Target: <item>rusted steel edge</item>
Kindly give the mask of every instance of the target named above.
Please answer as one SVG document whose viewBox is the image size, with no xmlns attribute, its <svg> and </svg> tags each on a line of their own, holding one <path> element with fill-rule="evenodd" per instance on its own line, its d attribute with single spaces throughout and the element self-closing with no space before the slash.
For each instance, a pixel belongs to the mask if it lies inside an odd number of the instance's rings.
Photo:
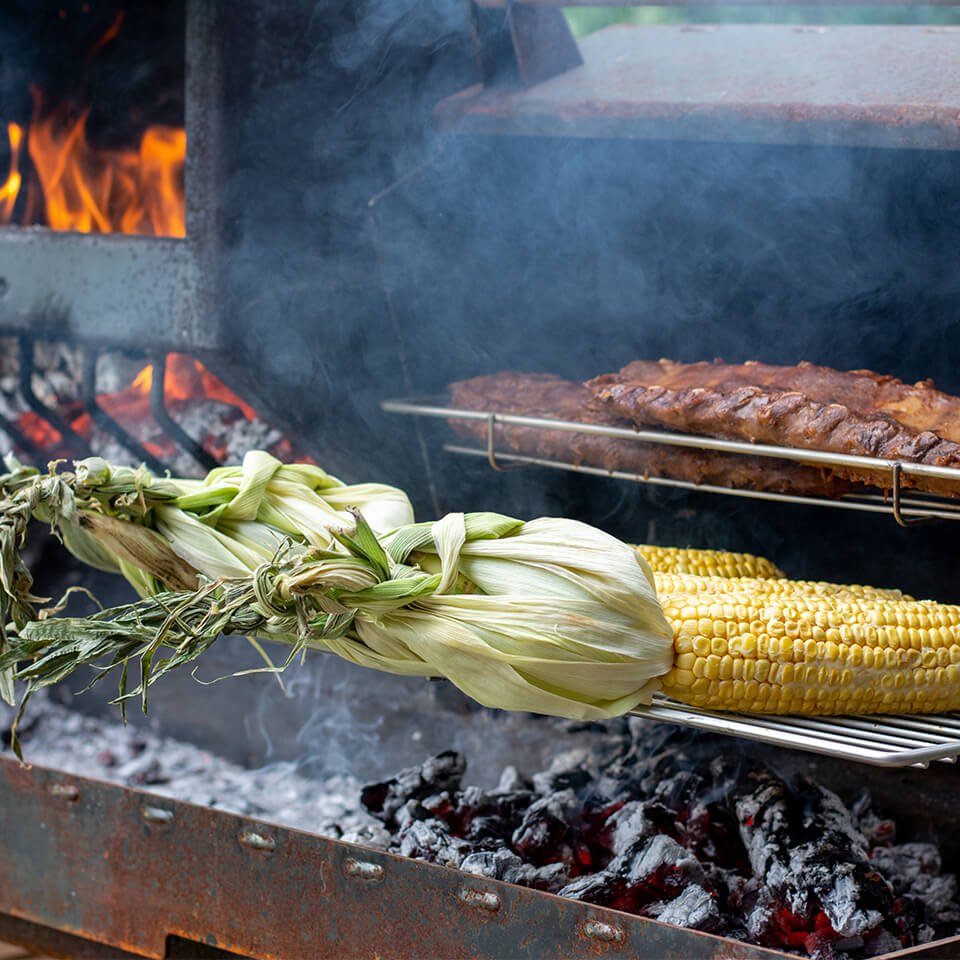
<svg viewBox="0 0 960 960">
<path fill-rule="evenodd" d="M 139 791 L 0 758 L 0 850 L 4 850 L 4 869 L 0 873 L 0 912 L 62 933 L 160 960 L 169 934 L 262 960 L 295 956 L 318 958 L 440 956 L 451 958 L 557 958 L 654 956 L 666 960 L 787 960 L 787 954 L 564 899 L 546 893 L 499 882 Z M 935 957 L 947 941 L 910 952 L 911 957 Z"/>
<path fill-rule="evenodd" d="M 787 954 L 672 926 L 412 860 L 102 782 L 37 767 L 26 768 L 7 758 L 0 759 L 0 847 L 4 852 L 4 870 L 0 872 L 0 913 L 145 957 L 163 958 L 168 934 L 262 960 L 295 956 L 330 958 L 389 956 L 556 958 L 651 956 L 700 960 L 786 960 Z"/>
<path fill-rule="evenodd" d="M 489 136 L 735 142 L 780 145 L 813 145 L 945 150 L 960 150 L 960 140 L 955 109 L 934 107 L 919 111 L 895 105 L 866 108 L 858 106 L 812 107 L 804 104 L 786 103 L 777 105 L 694 103 L 678 104 L 636 101 L 628 105 L 582 102 L 558 107 L 546 102 L 512 100 L 510 91 L 486 90 L 477 85 L 440 101 L 434 109 L 434 126 L 444 133 Z"/>
</svg>

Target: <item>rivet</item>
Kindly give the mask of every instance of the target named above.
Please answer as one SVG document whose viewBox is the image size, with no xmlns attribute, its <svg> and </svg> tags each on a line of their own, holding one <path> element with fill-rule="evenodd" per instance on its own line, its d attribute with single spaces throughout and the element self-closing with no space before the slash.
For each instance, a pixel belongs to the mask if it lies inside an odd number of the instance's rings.
<svg viewBox="0 0 960 960">
<path fill-rule="evenodd" d="M 264 852 L 273 852 L 276 847 L 276 842 L 273 837 L 248 829 L 240 832 L 239 837 L 240 843 L 252 849 Z"/>
<path fill-rule="evenodd" d="M 587 937 L 596 940 L 604 942 L 612 942 L 621 943 L 624 939 L 624 933 L 622 929 L 606 922 L 595 920 L 588 920 L 584 925 L 584 931 Z"/>
<path fill-rule="evenodd" d="M 501 898 L 492 892 L 471 888 L 463 888 L 459 891 L 458 898 L 465 904 L 494 914 L 500 910 L 502 903 Z"/>
<path fill-rule="evenodd" d="M 48 791 L 53 797 L 71 802 L 76 802 L 80 797 L 79 789 L 73 784 L 53 783 L 48 787 Z"/>
<path fill-rule="evenodd" d="M 144 804 L 141 808 L 141 816 L 144 821 L 153 824 L 161 825 L 169 823 L 174 820 L 174 813 L 172 810 Z"/>
<path fill-rule="evenodd" d="M 365 861 L 361 861 L 354 858 L 347 858 L 344 862 L 344 871 L 349 876 L 363 881 L 376 883 L 382 881 L 384 877 L 384 872 L 383 867 L 377 864 Z"/>
</svg>

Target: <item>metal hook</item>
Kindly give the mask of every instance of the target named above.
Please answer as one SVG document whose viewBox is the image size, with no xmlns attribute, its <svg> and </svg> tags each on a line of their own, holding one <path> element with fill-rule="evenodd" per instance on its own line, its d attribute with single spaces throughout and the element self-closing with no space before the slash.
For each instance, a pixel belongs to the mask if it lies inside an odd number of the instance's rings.
<svg viewBox="0 0 960 960">
<path fill-rule="evenodd" d="M 901 512 L 902 498 L 902 464 L 899 460 L 892 464 L 891 472 L 892 488 L 892 513 L 897 524 L 904 528 L 934 521 L 940 518 L 932 516 L 905 517 Z"/>
<path fill-rule="evenodd" d="M 494 471 L 501 472 L 508 472 L 525 468 L 526 464 L 520 463 L 505 465 L 498 462 L 494 444 L 494 428 L 497 416 L 494 412 L 490 412 L 487 418 L 487 455 L 488 463 Z"/>
</svg>

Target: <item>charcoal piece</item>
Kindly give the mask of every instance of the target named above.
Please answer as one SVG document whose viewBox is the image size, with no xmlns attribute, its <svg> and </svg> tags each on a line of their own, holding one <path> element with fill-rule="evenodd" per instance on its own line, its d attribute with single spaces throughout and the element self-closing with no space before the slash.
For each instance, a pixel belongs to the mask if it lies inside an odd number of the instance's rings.
<svg viewBox="0 0 960 960">
<path fill-rule="evenodd" d="M 147 756 L 143 756 L 127 762 L 118 771 L 118 779 L 122 780 L 131 786 L 150 785 L 156 785 L 168 783 L 170 778 L 165 772 L 158 758 Z"/>
<path fill-rule="evenodd" d="M 734 815 L 724 804 L 698 801 L 692 807 L 683 825 L 684 844 L 694 851 L 701 862 L 711 862 L 726 868 L 744 867 L 747 861 L 746 852 L 740 837 L 738 824 Z"/>
<path fill-rule="evenodd" d="M 934 876 L 919 876 L 912 885 L 909 896 L 916 899 L 922 906 L 925 920 L 939 928 L 956 927 L 960 924 L 960 902 L 958 902 L 958 885 L 956 876 L 951 874 Z M 960 931 L 956 929 L 949 929 L 950 936 Z"/>
<path fill-rule="evenodd" d="M 393 819 L 393 826 L 398 830 L 402 831 L 413 821 L 431 819 L 431 812 L 423 806 L 419 800 L 410 799 L 395 812 Z"/>
<path fill-rule="evenodd" d="M 548 770 L 534 774 L 532 778 L 533 787 L 537 794 L 543 796 L 569 789 L 578 790 L 587 784 L 591 778 L 590 768 L 596 761 L 596 756 L 591 748 L 583 747 L 566 751 L 553 757 Z"/>
<path fill-rule="evenodd" d="M 880 928 L 864 936 L 863 954 L 867 957 L 876 957 L 902 950 L 903 945 L 896 936 L 885 929 Z"/>
<path fill-rule="evenodd" d="M 464 756 L 454 751 L 445 751 L 429 759 L 423 764 L 405 769 L 389 780 L 364 786 L 361 791 L 361 802 L 367 811 L 391 828 L 397 827 L 395 815 L 409 800 L 421 800 L 432 795 L 459 788 L 466 767 Z"/>
<path fill-rule="evenodd" d="M 496 850 L 471 853 L 463 859 L 459 868 L 465 872 L 500 880 L 549 892 L 556 893 L 569 883 L 569 874 L 567 866 L 561 863 L 548 864 L 541 867 L 533 867 L 507 848 L 501 848 Z"/>
<path fill-rule="evenodd" d="M 465 832 L 461 835 L 474 844 L 505 843 L 512 833 L 515 825 L 499 816 L 481 815 L 472 817 Z"/>
<path fill-rule="evenodd" d="M 462 860 L 472 852 L 468 842 L 452 836 L 441 821 L 433 819 L 427 820 L 412 820 L 398 835 L 399 853 L 404 856 L 448 866 L 459 867 Z"/>
<path fill-rule="evenodd" d="M 652 907 L 646 912 L 664 922 L 687 928 L 708 931 L 719 925 L 720 915 L 716 900 L 699 884 L 690 884 L 674 899 L 664 904 L 654 913 Z"/>
<path fill-rule="evenodd" d="M 659 833 L 664 833 L 677 837 L 678 827 L 671 812 L 660 803 L 633 801 L 625 804 L 609 816 L 603 826 L 602 837 L 607 839 L 607 848 L 614 857 L 630 856 L 636 853 L 644 844 L 647 839 Z"/>
<path fill-rule="evenodd" d="M 579 790 L 591 780 L 591 774 L 585 769 L 579 768 L 551 771 L 534 774 L 532 779 L 534 789 L 538 795 L 544 796 L 567 789 Z"/>
<path fill-rule="evenodd" d="M 541 798 L 533 803 L 526 811 L 521 822 L 512 835 L 511 842 L 514 850 L 526 860 L 538 866 L 563 858 L 571 833 L 570 823 L 579 811 L 580 806 L 572 790 L 565 790 Z"/>
<path fill-rule="evenodd" d="M 654 792 L 654 797 L 664 805 L 675 812 L 684 814 L 688 812 L 694 804 L 698 802 L 703 792 L 704 781 L 702 777 L 693 772 L 685 771 L 680 771 L 673 776 L 659 782 Z"/>
<path fill-rule="evenodd" d="M 872 806 L 872 798 L 868 790 L 862 790 L 850 805 L 850 811 L 856 819 L 857 826 L 868 842 L 871 847 L 888 846 L 896 842 L 896 826 L 893 820 L 879 816 Z"/>
<path fill-rule="evenodd" d="M 384 851 L 388 850 L 391 844 L 391 834 L 382 824 L 374 823 L 364 825 L 356 829 L 343 832 L 340 838 L 345 842 L 353 843 L 370 848 Z"/>
<path fill-rule="evenodd" d="M 557 893 L 570 883 L 570 875 L 568 865 L 558 862 L 538 867 L 525 864 L 518 875 L 518 879 L 510 881 L 519 883 L 546 892 Z"/>
<path fill-rule="evenodd" d="M 935 876 L 941 873 L 941 859 L 938 849 L 931 843 L 906 843 L 886 848 L 882 847 L 871 850 L 871 860 L 875 868 L 882 873 L 891 885 L 895 894 L 910 893 L 913 885 L 922 875 Z"/>
<path fill-rule="evenodd" d="M 493 839 L 506 840 L 516 828 L 535 795 L 529 791 L 521 791 L 498 793 L 488 793 L 473 785 L 452 794 L 447 790 L 426 798 L 422 801 L 410 801 L 395 815 L 398 822 L 407 815 L 405 811 L 415 814 L 417 804 L 430 816 L 443 821 L 454 835 L 468 838 L 476 842 Z"/>
<path fill-rule="evenodd" d="M 835 932 L 844 936 L 862 935 L 880 925 L 892 910 L 892 893 L 888 884 L 867 860 L 867 841 L 854 825 L 852 816 L 837 796 L 824 788 L 804 780 L 794 792 L 780 780 L 767 773 L 752 776 L 755 787 L 735 800 L 741 835 L 754 873 L 783 898 L 786 909 L 797 916 L 811 918 L 822 909 Z"/>
<path fill-rule="evenodd" d="M 515 878 L 520 875 L 525 864 L 519 856 L 506 848 L 501 848 L 496 850 L 471 853 L 464 858 L 460 865 L 460 869 L 464 872 L 493 879 L 509 882 L 517 882 Z"/>
<path fill-rule="evenodd" d="M 601 906 L 612 906 L 620 901 L 624 895 L 626 884 L 623 879 L 605 870 L 593 874 L 581 876 L 561 888 L 557 893 L 562 897 L 594 904 Z"/>
<path fill-rule="evenodd" d="M 522 775 L 514 765 L 507 765 L 502 772 L 497 786 L 493 793 L 498 795 L 514 793 L 524 791 L 529 791 L 533 788 L 531 781 Z"/>
<path fill-rule="evenodd" d="M 628 851 L 612 860 L 608 866 L 608 871 L 625 879 L 630 887 L 641 885 L 674 896 L 690 884 L 704 884 L 705 878 L 702 866 L 691 853 L 668 836 L 658 835 L 646 841 L 638 851 Z"/>
</svg>

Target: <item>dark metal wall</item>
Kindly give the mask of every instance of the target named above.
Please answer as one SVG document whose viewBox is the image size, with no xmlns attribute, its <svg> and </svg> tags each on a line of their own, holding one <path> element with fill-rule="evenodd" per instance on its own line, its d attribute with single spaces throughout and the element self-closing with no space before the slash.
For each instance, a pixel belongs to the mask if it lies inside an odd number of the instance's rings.
<svg viewBox="0 0 960 960">
<path fill-rule="evenodd" d="M 424 463 L 411 422 L 380 413 L 380 400 L 409 391 L 437 393 L 451 380 L 503 369 L 544 370 L 579 378 L 616 368 L 634 357 L 822 362 L 846 368 L 867 367 L 913 380 L 932 377 L 946 390 L 960 391 L 954 347 L 960 316 L 960 169 L 955 153 L 724 144 L 461 138 L 434 133 L 430 114 L 438 100 L 476 80 L 464 3 L 448 2 L 287 3 L 237 16 L 233 5 L 221 31 L 227 172 L 220 201 L 223 272 L 220 296 L 238 377 L 334 470 L 349 478 L 376 477 L 404 484 L 423 515 L 454 508 L 577 515 L 627 537 L 771 553 L 792 575 L 895 584 L 923 596 L 960 600 L 950 563 L 950 528 L 899 531 L 890 520 L 809 508 L 786 508 L 699 494 L 654 493 L 619 483 L 538 473 L 496 477 L 478 462 L 455 463 L 438 450 L 444 428 L 429 430 L 430 464 Z M 383 259 L 382 278 L 374 251 L 368 201 L 400 179 L 404 182 L 372 207 Z M 381 278 L 392 296 L 396 323 L 388 309 Z"/>
</svg>

